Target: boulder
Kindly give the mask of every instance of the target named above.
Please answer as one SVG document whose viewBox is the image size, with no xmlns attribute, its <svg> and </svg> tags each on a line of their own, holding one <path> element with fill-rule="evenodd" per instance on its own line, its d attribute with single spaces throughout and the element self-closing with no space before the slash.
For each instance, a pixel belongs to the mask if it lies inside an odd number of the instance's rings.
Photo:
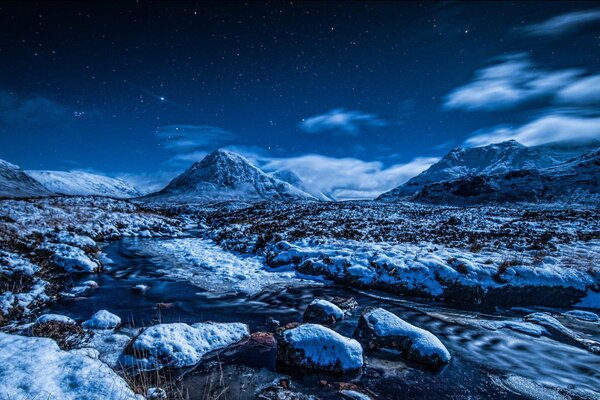
<svg viewBox="0 0 600 400">
<path fill-rule="evenodd" d="M 304 322 L 307 322 L 323 324 L 332 324 L 344 318 L 344 312 L 336 305 L 326 300 L 320 299 L 315 299 L 309 304 L 304 313 L 303 318 Z"/>
<path fill-rule="evenodd" d="M 363 351 L 361 345 L 356 340 L 345 337 L 330 329 L 320 325 L 312 324 L 305 324 L 279 332 L 277 357 L 278 361 L 289 366 L 318 370 L 335 373 L 345 372 L 360 369 L 363 365 Z"/>
<path fill-rule="evenodd" d="M 398 351 L 407 360 L 433 367 L 438 367 L 449 362 L 451 357 L 447 349 L 437 337 L 430 332 L 410 324 L 388 311 L 381 308 L 368 308 L 361 315 L 354 337 L 362 343 L 365 348 L 370 350 L 387 349 Z"/>
<path fill-rule="evenodd" d="M 121 318 L 116 315 L 111 313 L 106 310 L 100 310 L 93 315 L 90 319 L 82 323 L 82 326 L 87 329 L 114 329 L 118 327 L 121 323 Z"/>
<path fill-rule="evenodd" d="M 144 369 L 155 369 L 164 367 L 177 368 L 192 366 L 200 362 L 203 356 L 210 352 L 224 348 L 250 336 L 248 325 L 240 323 L 208 323 L 196 323 L 192 325 L 181 323 L 160 324 L 148 328 L 135 338 L 125 350 L 121 360 L 124 365 L 133 366 Z"/>
</svg>

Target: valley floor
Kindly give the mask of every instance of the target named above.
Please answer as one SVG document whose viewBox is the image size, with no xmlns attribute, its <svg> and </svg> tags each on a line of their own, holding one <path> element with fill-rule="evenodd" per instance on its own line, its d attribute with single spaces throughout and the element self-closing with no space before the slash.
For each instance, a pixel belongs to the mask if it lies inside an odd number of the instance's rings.
<svg viewBox="0 0 600 400">
<path fill-rule="evenodd" d="M 119 356 L 138 331 L 116 332 L 106 340 L 113 345 L 99 345 L 104 334 L 96 331 L 95 353 L 87 353 L 28 336 L 49 336 L 36 329 L 38 316 L 51 305 L 70 299 L 84 299 L 113 265 L 105 250 L 110 243 L 129 236 L 141 240 L 128 246 L 149 263 L 160 260 L 160 266 L 150 273 L 185 282 L 200 291 L 205 298 L 252 298 L 287 287 L 318 283 L 327 287 L 333 284 L 352 289 L 450 304 L 458 309 L 495 311 L 498 307 L 545 307 L 576 308 L 582 318 L 593 319 L 595 309 L 600 309 L 600 210 L 594 207 L 555 205 L 492 206 L 461 208 L 370 202 L 223 203 L 208 205 L 173 206 L 159 203 L 148 204 L 95 197 L 59 197 L 0 201 L 0 325 L 5 367 L 0 367 L 0 399 L 31 366 L 20 363 L 14 349 L 30 347 L 44 356 L 71 368 L 72 377 L 48 376 L 47 390 L 61 386 L 60 379 L 86 380 L 77 373 L 77 364 L 92 368 L 116 367 Z M 585 352 L 600 353 L 600 346 L 581 332 L 575 332 L 541 315 L 511 322 L 487 322 L 486 329 L 505 327 L 536 336 L 557 335 Z M 128 375 L 106 368 L 104 381 L 114 381 L 120 391 L 115 396 L 136 397 L 127 385 Z M 111 391 L 99 381 L 93 390 L 102 399 Z M 14 392 L 22 396 L 39 395 L 40 386 L 32 386 L 30 391 Z M 56 398 L 81 398 L 81 393 L 52 393 Z M 502 384 L 522 384 L 517 377 Z M 135 290 L 144 293 L 148 288 L 141 284 Z"/>
</svg>

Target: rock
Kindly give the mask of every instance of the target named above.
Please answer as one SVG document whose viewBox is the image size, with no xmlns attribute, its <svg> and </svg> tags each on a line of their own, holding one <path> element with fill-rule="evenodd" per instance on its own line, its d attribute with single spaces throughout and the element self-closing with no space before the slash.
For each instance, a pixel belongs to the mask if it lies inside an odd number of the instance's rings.
<svg viewBox="0 0 600 400">
<path fill-rule="evenodd" d="M 358 307 L 358 304 L 354 297 L 347 298 L 339 297 L 335 297 L 330 301 L 344 311 L 347 314 L 353 310 L 357 307 Z"/>
<path fill-rule="evenodd" d="M 134 286 L 131 289 L 134 293 L 143 294 L 150 288 L 149 286 L 142 284 L 138 284 Z"/>
<path fill-rule="evenodd" d="M 69 317 L 64 315 L 56 314 L 44 314 L 42 315 L 36 319 L 35 323 L 36 325 L 41 324 L 43 324 L 51 321 L 55 322 L 59 322 L 65 324 L 70 324 L 77 325 L 76 321 Z"/>
<path fill-rule="evenodd" d="M 196 323 L 192 325 L 181 323 L 160 324 L 148 328 L 132 341 L 121 358 L 124 365 L 139 367 L 145 369 L 155 369 L 164 367 L 179 368 L 194 365 L 201 361 L 203 356 L 212 351 L 224 348 L 250 336 L 248 325 L 240 323 L 208 323 Z"/>
<path fill-rule="evenodd" d="M 583 321 L 588 322 L 598 322 L 600 321 L 600 317 L 595 313 L 586 311 L 578 310 L 573 310 L 571 311 L 565 312 L 563 315 Z"/>
<path fill-rule="evenodd" d="M 167 394 L 165 390 L 161 388 L 153 387 L 152 387 L 147 390 L 146 397 L 147 399 L 158 400 L 166 400 L 167 398 Z"/>
<path fill-rule="evenodd" d="M 407 360 L 435 367 L 448 363 L 451 357 L 448 351 L 438 338 L 430 332 L 412 325 L 390 312 L 381 308 L 371 308 L 365 310 L 360 317 L 358 326 L 354 335 L 368 350 L 383 349 L 389 349 L 399 351 Z"/>
<path fill-rule="evenodd" d="M 271 317 L 268 317 L 266 320 L 267 325 L 272 327 L 276 327 L 280 326 L 280 321 L 275 319 Z"/>
<path fill-rule="evenodd" d="M 344 318 L 344 312 L 336 305 L 326 300 L 320 299 L 315 299 L 307 307 L 303 316 L 304 322 L 318 323 L 323 324 L 332 324 Z"/>
<path fill-rule="evenodd" d="M 356 340 L 347 338 L 328 328 L 314 324 L 304 324 L 284 331 L 279 334 L 277 359 L 286 365 L 337 373 L 357 370 L 363 366 L 363 353 L 362 348 Z"/>
<path fill-rule="evenodd" d="M 91 318 L 83 323 L 82 326 L 87 329 L 114 329 L 118 327 L 121 323 L 121 318 L 116 315 L 111 313 L 106 310 L 100 310 L 94 314 Z"/>
<path fill-rule="evenodd" d="M 261 390 L 258 394 L 258 399 L 267 400 L 319 400 L 319 398 L 311 395 L 306 395 L 299 392 L 295 392 L 291 390 L 291 383 L 287 378 L 282 378 L 270 385 Z"/>
</svg>

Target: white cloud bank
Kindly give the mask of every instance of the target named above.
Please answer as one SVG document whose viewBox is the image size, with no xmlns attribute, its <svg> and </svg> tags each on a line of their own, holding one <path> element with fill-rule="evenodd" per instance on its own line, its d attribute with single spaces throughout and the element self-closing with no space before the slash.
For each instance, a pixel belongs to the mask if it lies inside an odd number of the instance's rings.
<svg viewBox="0 0 600 400">
<path fill-rule="evenodd" d="M 551 114 L 539 118 L 522 126 L 514 128 L 510 127 L 497 127 L 476 132 L 472 136 L 466 140 L 465 144 L 469 146 L 481 146 L 513 139 L 524 145 L 530 146 L 559 141 L 585 141 L 595 139 L 600 139 L 600 117 L 591 117 L 587 118 L 578 116 Z"/>
<path fill-rule="evenodd" d="M 371 199 L 386 191 L 396 187 L 426 169 L 440 159 L 435 157 L 418 157 L 407 163 L 394 165 L 386 168 L 381 162 L 373 161 L 365 161 L 354 158 L 336 158 L 315 154 L 308 154 L 301 156 L 266 160 L 262 167 L 265 171 L 274 171 L 282 169 L 291 170 L 303 180 L 307 186 L 322 192 L 332 194 L 337 200 L 364 199 Z"/>
</svg>

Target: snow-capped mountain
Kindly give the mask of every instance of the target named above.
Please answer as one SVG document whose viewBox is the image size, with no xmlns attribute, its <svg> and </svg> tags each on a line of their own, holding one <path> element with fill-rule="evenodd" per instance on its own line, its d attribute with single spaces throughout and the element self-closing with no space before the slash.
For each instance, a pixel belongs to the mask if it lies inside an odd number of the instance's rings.
<svg viewBox="0 0 600 400">
<path fill-rule="evenodd" d="M 455 180 L 467 176 L 500 174 L 517 170 L 534 170 L 551 167 L 581 155 L 595 147 L 593 143 L 580 144 L 568 143 L 555 143 L 531 147 L 527 147 L 513 140 L 474 148 L 454 148 L 439 161 L 420 174 L 398 187 L 379 196 L 377 200 L 392 201 L 396 200 L 407 199 L 421 191 L 426 186 L 434 183 Z"/>
<path fill-rule="evenodd" d="M 53 194 L 34 179 L 27 174 L 17 166 L 0 159 L 0 197 L 27 197 L 48 196 Z"/>
<path fill-rule="evenodd" d="M 224 150 L 216 150 L 175 178 L 161 191 L 147 197 L 153 199 L 184 201 L 246 200 L 248 201 L 267 200 L 315 200 L 315 197 L 287 183 L 268 175 L 253 165 L 245 158 L 232 152 Z"/>
<path fill-rule="evenodd" d="M 283 169 L 271 173 L 271 176 L 277 179 L 288 183 L 293 186 L 302 191 L 310 194 L 316 198 L 320 200 L 327 201 L 336 201 L 332 196 L 314 189 L 308 187 L 301 178 L 292 171 L 287 169 Z"/>
<path fill-rule="evenodd" d="M 128 198 L 140 196 L 139 191 L 126 182 L 120 179 L 78 171 L 32 171 L 27 171 L 27 173 L 38 181 L 46 188 L 54 193 L 68 195 L 82 195 L 80 196 L 93 195 L 117 198 Z"/>
<path fill-rule="evenodd" d="M 495 174 L 487 174 L 471 175 L 448 181 L 427 184 L 410 199 L 419 202 L 463 205 L 480 203 L 537 202 L 541 201 L 546 202 L 566 201 L 570 203 L 600 203 L 600 150 L 596 150 L 569 161 L 550 167 L 538 169 L 524 169 Z"/>
</svg>

